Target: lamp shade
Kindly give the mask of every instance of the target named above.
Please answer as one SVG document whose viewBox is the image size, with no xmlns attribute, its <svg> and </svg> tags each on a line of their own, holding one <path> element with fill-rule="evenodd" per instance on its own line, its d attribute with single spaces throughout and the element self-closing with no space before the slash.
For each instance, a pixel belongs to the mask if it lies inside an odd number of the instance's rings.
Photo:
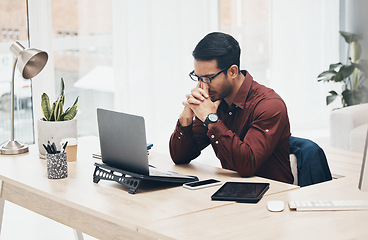
<svg viewBox="0 0 368 240">
<path fill-rule="evenodd" d="M 11 45 L 10 50 L 15 56 L 18 60 L 17 66 L 19 71 L 24 79 L 29 79 L 34 77 L 43 69 L 46 64 L 48 59 L 48 55 L 46 52 L 36 49 L 30 48 L 32 49 L 26 49 L 17 41 Z"/>
</svg>

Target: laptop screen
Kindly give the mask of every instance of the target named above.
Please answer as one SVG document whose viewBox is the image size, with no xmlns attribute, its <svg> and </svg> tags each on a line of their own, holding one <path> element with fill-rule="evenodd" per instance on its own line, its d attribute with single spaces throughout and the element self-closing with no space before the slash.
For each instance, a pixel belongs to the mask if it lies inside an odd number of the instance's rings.
<svg viewBox="0 0 368 240">
<path fill-rule="evenodd" d="M 149 175 L 145 126 L 145 122 L 143 117 L 104 109 L 97 109 L 97 114 L 100 142 L 102 161 L 110 166 L 124 170 L 145 175 Z"/>
</svg>

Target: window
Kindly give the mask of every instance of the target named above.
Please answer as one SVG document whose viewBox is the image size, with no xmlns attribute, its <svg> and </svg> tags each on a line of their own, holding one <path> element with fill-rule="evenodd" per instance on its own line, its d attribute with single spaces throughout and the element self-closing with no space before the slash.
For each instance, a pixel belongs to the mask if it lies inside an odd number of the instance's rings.
<svg viewBox="0 0 368 240">
<path fill-rule="evenodd" d="M 26 0 L 9 0 L 5 1 L 0 1 L 0 143 L 1 143 L 10 139 L 11 129 L 11 118 L 10 114 L 11 106 L 11 99 L 10 95 L 12 71 L 14 60 L 13 55 L 10 53 L 9 48 L 12 43 L 17 40 L 21 42 L 26 48 L 29 46 L 28 39 L 27 5 Z M 31 80 L 24 80 L 16 69 L 15 76 L 15 102 L 14 129 L 15 139 L 28 144 L 34 142 L 31 91 Z"/>
<path fill-rule="evenodd" d="M 103 107 L 112 109 L 114 106 L 114 82 L 112 64 L 112 1 L 94 1 L 72 0 L 61 1 L 55 0 L 51 0 L 51 10 L 54 65 L 55 77 L 56 96 L 58 96 L 60 89 L 60 79 L 63 78 L 65 83 L 65 92 L 66 96 L 65 107 L 71 106 L 78 95 L 79 96 L 78 107 L 78 135 L 85 135 L 96 134 L 97 129 L 96 116 L 96 107 Z M 56 99 L 49 99 L 53 101 Z"/>
<path fill-rule="evenodd" d="M 37 82 L 38 86 L 33 89 L 36 102 L 43 91 L 49 94 L 50 100 L 55 101 L 51 93 L 59 94 L 61 76 L 66 82 L 66 106 L 71 105 L 77 96 L 79 96 L 78 113 L 78 135 L 97 135 L 96 107 L 105 108 L 143 116 L 146 121 L 147 141 L 154 143 L 156 151 L 168 152 L 168 140 L 182 108 L 181 102 L 185 96 L 195 85 L 187 75 L 193 68 L 193 60 L 191 54 L 197 42 L 210 31 L 218 31 L 218 2 L 210 0 L 174 0 L 131 0 L 125 1 L 69 0 L 63 1 L 49 0 L 40 2 L 29 1 L 30 14 L 31 44 L 36 44 L 35 38 L 38 38 L 37 47 L 48 51 L 50 58 L 46 71 L 53 68 L 54 72 L 49 77 Z M 32 26 L 38 22 L 51 23 L 50 30 Z M 40 116 L 39 109 L 35 108 L 35 118 Z M 49 83 L 51 77 L 55 82 L 55 87 Z M 202 18 L 193 18 L 188 16 L 200 15 Z"/>
<path fill-rule="evenodd" d="M 270 43 L 270 0 L 220 0 L 219 5 L 220 13 L 220 31 L 228 33 L 238 40 L 242 51 L 241 54 L 240 64 L 241 70 L 249 70 L 251 75 L 259 82 L 266 85 L 269 83 L 270 59 L 270 53 L 269 49 Z"/>
</svg>

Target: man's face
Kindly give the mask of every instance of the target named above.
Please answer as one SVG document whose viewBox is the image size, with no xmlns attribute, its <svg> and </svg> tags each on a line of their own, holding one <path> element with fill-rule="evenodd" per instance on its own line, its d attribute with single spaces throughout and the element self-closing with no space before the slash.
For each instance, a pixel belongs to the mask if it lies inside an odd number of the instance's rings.
<svg viewBox="0 0 368 240">
<path fill-rule="evenodd" d="M 204 83 L 202 84 L 207 84 L 209 89 L 208 88 L 210 98 L 213 102 L 224 99 L 225 98 L 231 94 L 232 90 L 232 86 L 227 76 L 227 71 L 224 71 L 224 72 L 220 74 L 213 79 L 212 79 L 211 83 Z M 206 61 L 195 60 L 194 62 L 194 66 L 195 70 L 194 71 L 195 75 L 202 77 L 210 77 L 216 74 L 222 70 L 217 67 L 217 61 L 215 58 L 214 60 Z"/>
</svg>

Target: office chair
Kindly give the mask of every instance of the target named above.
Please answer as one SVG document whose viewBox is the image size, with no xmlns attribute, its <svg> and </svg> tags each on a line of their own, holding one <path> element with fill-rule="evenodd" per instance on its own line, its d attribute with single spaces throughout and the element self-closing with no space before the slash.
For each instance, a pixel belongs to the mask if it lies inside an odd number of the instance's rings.
<svg viewBox="0 0 368 240">
<path fill-rule="evenodd" d="M 291 136 L 290 139 L 290 162 L 294 179 L 294 184 L 302 187 L 326 181 L 332 180 L 332 177 L 325 154 L 322 148 L 321 148 L 314 142 L 310 140 Z"/>
</svg>

